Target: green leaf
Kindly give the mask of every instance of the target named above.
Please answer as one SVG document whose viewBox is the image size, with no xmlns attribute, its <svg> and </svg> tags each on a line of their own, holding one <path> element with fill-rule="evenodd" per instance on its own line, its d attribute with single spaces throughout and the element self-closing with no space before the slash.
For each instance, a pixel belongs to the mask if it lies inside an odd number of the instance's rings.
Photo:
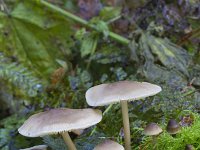
<svg viewBox="0 0 200 150">
<path fill-rule="evenodd" d="M 162 64 L 163 65 L 169 69 L 173 69 L 174 68 L 179 71 L 183 73 L 187 76 L 188 76 L 188 73 L 187 69 L 189 60 L 189 56 L 186 51 L 182 48 L 174 44 L 168 40 L 166 39 L 157 38 L 151 35 L 146 34 L 146 40 L 150 48 L 152 53 L 156 55 L 159 60 Z"/>
<path fill-rule="evenodd" d="M 93 54 L 96 48 L 97 44 L 98 37 L 94 34 L 90 34 L 84 38 L 82 43 L 81 46 L 81 51 L 80 49 L 81 53 L 81 57 L 85 57 L 85 56 Z"/>
<path fill-rule="evenodd" d="M 37 70 L 41 73 L 39 74 L 47 75 L 51 73 L 55 69 L 55 65 L 54 61 L 46 48 L 40 40 L 22 23 L 16 20 L 14 20 L 14 22 L 17 34 L 20 41 L 23 47 L 24 52 L 23 53 L 35 68 Z"/>
<path fill-rule="evenodd" d="M 98 21 L 96 25 L 96 28 L 98 31 L 103 33 L 105 38 L 107 38 L 109 34 L 109 30 L 107 24 L 103 21 Z"/>
<path fill-rule="evenodd" d="M 109 34 L 109 29 L 107 23 L 101 20 L 99 19 L 101 18 L 95 17 L 94 18 L 90 20 L 89 24 L 92 26 L 94 26 L 97 31 L 104 34 L 104 37 L 107 38 Z"/>
<path fill-rule="evenodd" d="M 75 38 L 81 41 L 84 37 L 84 36 L 86 33 L 86 29 L 84 28 L 82 28 L 78 30 L 75 35 Z"/>
<path fill-rule="evenodd" d="M 139 42 L 140 49 L 142 53 L 139 55 L 145 56 L 145 59 L 149 61 L 154 61 L 154 57 L 151 52 L 150 48 L 146 40 L 145 34 L 142 34 L 142 35 Z"/>
<path fill-rule="evenodd" d="M 6 33 L 6 39 L 4 34 L 1 34 L 0 41 L 1 49 L 5 56 L 18 58 L 16 59 L 26 67 L 31 69 L 34 73 L 44 76 L 48 75 L 49 76 L 52 72 L 58 65 L 55 61 L 57 59 L 65 60 L 70 57 L 71 53 L 70 49 L 74 43 L 71 37 L 72 32 L 70 23 L 65 21 L 61 18 L 54 15 L 55 16 L 54 21 L 59 22 L 57 26 L 53 26 L 50 28 L 43 28 L 39 27 L 32 23 L 21 19 L 16 19 L 15 17 L 7 18 L 7 16 L 3 18 L 1 23 L 4 25 L 0 30 L 1 33 Z M 15 6 L 18 7 L 21 5 L 23 5 L 19 7 L 25 7 L 27 5 L 19 3 L 21 4 Z M 32 9 L 33 13 L 37 13 L 36 8 Z M 43 16 L 43 14 L 38 13 L 38 17 L 39 15 Z M 47 19 L 52 20 L 51 18 L 47 17 Z"/>
<path fill-rule="evenodd" d="M 35 10 L 34 10 L 33 6 L 26 4 L 26 5 L 23 3 L 19 3 L 11 13 L 11 16 L 14 18 L 19 19 L 24 21 L 35 25 L 41 28 L 45 29 L 50 28 L 56 25 L 57 24 L 56 21 L 54 21 L 46 15 L 44 13 L 45 11 L 39 9 Z"/>
</svg>

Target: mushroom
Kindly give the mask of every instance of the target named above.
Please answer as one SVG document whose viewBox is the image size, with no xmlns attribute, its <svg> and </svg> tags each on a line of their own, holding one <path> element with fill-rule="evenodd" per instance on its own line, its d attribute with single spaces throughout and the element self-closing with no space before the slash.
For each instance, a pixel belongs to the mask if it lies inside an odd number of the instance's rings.
<svg viewBox="0 0 200 150">
<path fill-rule="evenodd" d="M 116 142 L 111 140 L 105 140 L 105 141 L 97 145 L 93 150 L 124 150 L 124 147 Z"/>
<path fill-rule="evenodd" d="M 144 134 L 148 136 L 152 136 L 153 145 L 155 145 L 156 140 L 156 136 L 160 134 L 163 130 L 155 123 L 151 123 L 147 125 L 144 130 Z"/>
<path fill-rule="evenodd" d="M 151 123 L 147 125 L 144 130 L 145 135 L 152 136 L 154 136 L 160 134 L 163 130 L 155 123 Z"/>
<path fill-rule="evenodd" d="M 117 82 L 108 84 L 103 84 L 95 86 L 87 90 L 86 94 L 86 98 L 87 102 L 90 106 L 101 106 L 119 102 L 121 103 L 123 122 L 124 127 L 125 143 L 125 148 L 126 150 L 130 150 L 131 148 L 130 129 L 129 123 L 128 108 L 127 101 L 142 99 L 146 97 L 154 95 L 161 91 L 161 87 L 160 87 L 156 85 L 145 82 L 127 81 L 121 81 Z"/>
<path fill-rule="evenodd" d="M 68 133 L 69 130 L 69 132 L 73 130 L 82 129 L 89 127 L 96 124 L 100 122 L 102 118 L 102 114 L 100 110 L 90 109 L 77 109 L 59 108 L 55 108 L 57 109 L 53 109 L 33 115 L 26 120 L 22 126 L 18 129 L 19 133 L 25 136 L 31 137 L 35 137 L 47 135 L 60 133 L 62 136 L 65 142 L 70 150 L 76 150 L 76 148 L 70 137 Z"/>
<path fill-rule="evenodd" d="M 19 149 L 22 150 L 47 150 L 47 145 L 36 145 L 38 146 L 34 146 L 29 148 L 23 149 Z"/>
<path fill-rule="evenodd" d="M 174 137 L 179 131 L 180 133 L 180 125 L 175 121 L 177 120 L 171 119 L 168 121 L 167 128 L 167 132 L 173 136 Z"/>
<path fill-rule="evenodd" d="M 185 146 L 185 150 L 195 150 L 194 146 L 189 144 Z"/>
</svg>

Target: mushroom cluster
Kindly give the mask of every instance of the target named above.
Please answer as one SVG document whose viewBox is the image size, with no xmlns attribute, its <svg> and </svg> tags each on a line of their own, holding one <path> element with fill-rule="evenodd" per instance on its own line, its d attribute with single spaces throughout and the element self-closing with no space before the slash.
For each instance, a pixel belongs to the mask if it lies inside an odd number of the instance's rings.
<svg viewBox="0 0 200 150">
<path fill-rule="evenodd" d="M 81 134 L 83 128 L 84 129 L 100 122 L 102 118 L 102 114 L 100 110 L 92 109 L 78 109 L 60 108 L 56 108 L 43 112 L 33 115 L 26 120 L 24 123 L 18 130 L 20 134 L 30 137 L 35 137 L 53 134 L 61 134 L 65 142 L 70 150 L 77 150 L 68 133 L 68 132 L 76 130 L 75 132 L 80 131 L 76 134 Z M 161 91 L 161 87 L 156 85 L 145 82 L 127 81 L 120 81 L 114 83 L 97 85 L 88 89 L 85 96 L 87 103 L 91 106 L 101 106 L 108 105 L 114 103 L 120 103 L 121 105 L 124 130 L 125 140 L 125 150 L 131 150 L 131 144 L 130 131 L 128 109 L 128 101 L 132 101 L 146 98 L 147 97 L 155 95 Z M 124 150 L 123 146 L 122 146 L 115 142 L 110 140 L 108 140 L 100 144 L 95 147 L 95 150 L 100 149 L 109 150 L 113 149 L 117 149 Z"/>
<path fill-rule="evenodd" d="M 156 144 L 156 140 L 157 136 L 161 134 L 163 130 L 155 123 L 149 123 L 144 129 L 144 134 L 147 136 L 152 136 L 152 143 L 154 147 Z M 175 138 L 176 137 L 176 133 L 177 135 L 181 130 L 181 128 L 178 122 L 174 119 L 170 119 L 167 124 L 166 128 L 166 132 L 171 135 L 171 136 Z M 194 146 L 190 145 L 186 145 L 186 148 L 184 149 L 190 149 Z"/>
<path fill-rule="evenodd" d="M 30 137 L 38 137 L 46 135 L 57 134 L 61 134 L 65 142 L 70 150 L 76 150 L 76 148 L 69 135 L 68 132 L 79 129 L 84 129 L 91 126 L 96 124 L 101 121 L 102 117 L 102 114 L 100 110 L 90 109 L 76 109 L 60 108 L 56 108 L 58 109 L 53 109 L 33 115 L 25 121 L 25 123 L 18 129 L 19 133 L 25 136 Z"/>
<path fill-rule="evenodd" d="M 127 81 L 120 81 L 118 82 L 107 84 L 103 84 L 95 86 L 87 90 L 86 95 L 86 99 L 87 103 L 91 106 L 102 106 L 114 103 L 118 103 L 118 101 L 121 105 L 123 122 L 125 139 L 125 149 L 127 150 L 131 150 L 130 126 L 129 124 L 128 105 L 127 101 L 132 101 L 146 98 L 147 97 L 152 96 L 160 92 L 162 88 L 156 85 L 145 82 Z"/>
</svg>

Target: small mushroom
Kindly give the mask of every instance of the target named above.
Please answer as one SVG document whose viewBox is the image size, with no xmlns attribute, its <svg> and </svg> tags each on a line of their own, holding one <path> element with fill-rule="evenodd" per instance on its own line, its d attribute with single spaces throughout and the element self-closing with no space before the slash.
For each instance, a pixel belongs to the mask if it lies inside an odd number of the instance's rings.
<svg viewBox="0 0 200 150">
<path fill-rule="evenodd" d="M 155 123 L 151 123 L 147 125 L 144 130 L 145 135 L 151 136 L 155 136 L 160 134 L 163 130 Z"/>
<path fill-rule="evenodd" d="M 22 150 L 47 150 L 47 146 L 45 145 L 36 145 L 38 146 L 34 146 L 29 148 L 23 149 L 19 149 Z"/>
<path fill-rule="evenodd" d="M 105 140 L 105 141 L 97 145 L 94 149 L 95 150 L 124 150 L 124 147 L 116 142 L 111 140 Z"/>
<path fill-rule="evenodd" d="M 185 146 L 185 150 L 195 150 L 194 146 L 189 144 Z"/>
<path fill-rule="evenodd" d="M 69 130 L 69 132 L 73 130 L 82 129 L 89 127 L 96 124 L 100 122 L 102 118 L 102 114 L 100 110 L 88 109 L 77 109 L 59 108 L 55 108 L 57 109 L 53 109 L 33 115 L 26 120 L 22 126 L 18 129 L 19 133 L 25 136 L 32 137 L 36 137 L 53 134 L 57 134 L 57 133 L 61 134 L 63 138 L 69 149 L 70 150 L 76 150 L 76 148 L 70 137 L 68 133 Z"/>
<path fill-rule="evenodd" d="M 87 102 L 90 106 L 101 106 L 108 105 L 114 103 L 120 102 L 121 104 L 123 123 L 124 127 L 125 143 L 125 149 L 127 150 L 131 150 L 131 146 L 130 129 L 128 111 L 128 106 L 127 101 L 132 101 L 142 99 L 146 97 L 155 95 L 161 91 L 161 87 L 160 87 L 156 85 L 145 82 L 127 81 L 121 81 L 117 82 L 108 84 L 103 84 L 95 86 L 87 90 L 86 94 L 86 98 Z"/>
<path fill-rule="evenodd" d="M 147 125 L 144 130 L 144 134 L 148 136 L 152 136 L 152 142 L 154 146 L 156 142 L 156 136 L 160 134 L 163 130 L 155 123 L 151 123 Z"/>
<path fill-rule="evenodd" d="M 167 132 L 173 136 L 174 137 L 179 131 L 180 133 L 180 125 L 175 121 L 177 120 L 171 119 L 170 119 L 167 125 Z"/>
</svg>

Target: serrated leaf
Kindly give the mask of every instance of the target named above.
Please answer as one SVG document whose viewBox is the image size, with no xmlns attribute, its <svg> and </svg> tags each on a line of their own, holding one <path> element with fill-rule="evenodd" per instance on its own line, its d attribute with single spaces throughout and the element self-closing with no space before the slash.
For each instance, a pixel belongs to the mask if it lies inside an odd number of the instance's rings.
<svg viewBox="0 0 200 150">
<path fill-rule="evenodd" d="M 23 3 L 19 3 L 11 13 L 11 16 L 14 18 L 16 18 L 27 22 L 38 26 L 39 27 L 45 29 L 55 26 L 57 23 L 51 19 L 46 16 L 48 15 L 45 15 L 43 11 L 38 9 L 37 11 L 34 11 L 34 9 L 32 5 L 30 5 Z"/>
</svg>

